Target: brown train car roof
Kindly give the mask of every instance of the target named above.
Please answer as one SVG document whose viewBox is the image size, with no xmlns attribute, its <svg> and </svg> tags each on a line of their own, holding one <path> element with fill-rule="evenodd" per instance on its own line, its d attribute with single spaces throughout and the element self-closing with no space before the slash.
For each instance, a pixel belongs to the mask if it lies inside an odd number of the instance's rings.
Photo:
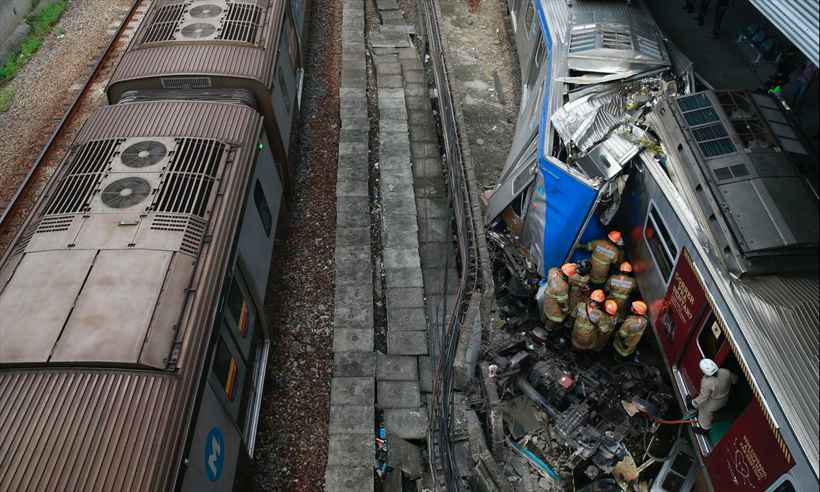
<svg viewBox="0 0 820 492">
<path fill-rule="evenodd" d="M 260 116 L 248 107 L 223 103 L 174 101 L 124 104 L 102 108 L 89 119 L 31 217 L 25 234 L 0 267 L 0 378 L 0 490 L 155 491 L 173 488 L 184 450 L 186 433 L 192 424 L 192 404 L 200 381 L 215 310 L 214 303 L 225 275 L 262 124 Z M 117 172 L 127 151 L 108 155 L 106 169 L 80 212 L 58 215 L 75 221 L 66 231 L 54 223 L 53 207 L 62 203 L 64 186 L 89 159 L 75 157 L 90 145 L 115 141 L 120 149 L 142 136 L 163 140 L 175 150 L 173 159 L 169 158 L 147 207 L 139 206 L 140 225 L 124 224 L 119 209 L 98 211 L 101 183 Z M 193 139 L 208 139 L 228 149 L 219 163 L 207 208 L 175 214 L 178 219 L 202 214 L 197 227 L 210 238 L 192 249 L 187 228 L 154 227 L 169 224 L 171 214 L 161 213 L 163 188 L 175 182 L 172 175 L 179 162 L 192 165 L 202 158 L 182 159 L 187 150 L 179 146 Z M 86 268 L 88 279 L 77 292 L 64 293 L 50 284 L 31 290 L 23 270 L 27 257 L 45 259 L 54 270 L 90 252 L 98 259 Z M 44 350 L 29 350 L 28 333 L 21 332 L 29 316 L 36 316 L 57 296 L 76 301 L 76 309 L 66 311 L 52 310 L 66 326 Z M 144 274 L 130 296 L 100 296 L 99 286 L 115 292 L 123 282 L 120 258 L 132 261 L 136 255 L 165 255 L 162 290 Z M 154 315 L 124 321 L 130 330 L 118 336 L 143 343 L 138 352 L 123 351 L 118 339 L 110 340 L 97 322 L 129 309 L 130 302 L 142 303 L 142 298 L 150 299 L 149 309 Z M 116 244 L 116 229 L 144 230 L 135 234 L 133 246 Z M 78 239 L 89 233 L 84 243 L 60 246 L 62 236 L 74 230 Z M 89 330 L 70 331 L 72 321 Z M 95 277 L 108 280 L 89 290 Z M 78 318 L 83 303 L 94 307 Z M 151 166 L 134 170 L 136 176 Z M 40 326 L 29 326 L 35 336 Z"/>
<path fill-rule="evenodd" d="M 203 3 L 197 1 L 157 0 L 150 7 L 110 80 L 108 90 L 111 94 L 117 84 L 140 79 L 181 76 L 207 76 L 249 79 L 271 90 L 285 3 L 281 0 L 216 0 Z M 214 10 L 196 10 L 206 8 Z"/>
</svg>

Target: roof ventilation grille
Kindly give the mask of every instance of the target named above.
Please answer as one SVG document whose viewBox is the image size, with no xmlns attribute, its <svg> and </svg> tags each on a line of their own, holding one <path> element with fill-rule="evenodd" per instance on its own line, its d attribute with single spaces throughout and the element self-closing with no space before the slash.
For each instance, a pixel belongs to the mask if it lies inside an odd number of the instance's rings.
<svg viewBox="0 0 820 492">
<path fill-rule="evenodd" d="M 42 219 L 39 224 L 36 231 L 38 233 L 58 232 L 68 230 L 72 223 L 75 215 L 55 215 L 53 216 L 47 216 Z"/>
<path fill-rule="evenodd" d="M 153 207 L 156 212 L 191 214 L 204 217 L 216 176 L 217 171 L 226 149 L 225 144 L 212 140 L 189 138 L 184 138 L 177 141 L 177 148 L 157 194 Z"/>
<path fill-rule="evenodd" d="M 69 171 L 45 211 L 45 215 L 78 213 L 87 208 L 89 201 L 96 189 L 121 140 L 115 139 L 88 142 L 79 147 L 74 153 Z"/>
<path fill-rule="evenodd" d="M 34 235 L 37 229 L 37 224 L 33 223 L 28 226 L 24 231 L 12 250 L 11 257 L 13 257 L 23 253 Z"/>
<path fill-rule="evenodd" d="M 222 28 L 220 33 L 217 37 L 218 39 L 238 41 L 250 43 L 256 43 L 257 37 L 262 16 L 262 9 L 256 5 L 237 3 L 228 4 L 228 12 L 223 19 Z"/>
<path fill-rule="evenodd" d="M 170 77 L 161 79 L 161 86 L 165 89 L 205 89 L 213 87 L 210 77 Z"/>
<path fill-rule="evenodd" d="M 206 221 L 195 216 L 190 216 L 187 227 L 184 234 L 180 248 L 181 252 L 189 254 L 195 257 L 198 255 L 206 230 Z"/>
<path fill-rule="evenodd" d="M 183 16 L 186 4 L 184 3 L 161 6 L 152 18 L 144 36 L 142 42 L 147 43 L 167 41 L 174 39 L 175 34 L 177 27 Z"/>
</svg>

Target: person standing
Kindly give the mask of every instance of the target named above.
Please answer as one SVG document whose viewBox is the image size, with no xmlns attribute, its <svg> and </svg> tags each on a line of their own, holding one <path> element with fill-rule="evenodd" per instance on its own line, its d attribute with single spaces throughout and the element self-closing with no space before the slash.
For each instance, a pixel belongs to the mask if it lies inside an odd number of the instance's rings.
<svg viewBox="0 0 820 492">
<path fill-rule="evenodd" d="M 606 319 L 602 322 L 598 324 L 598 331 L 595 343 L 593 347 L 593 351 L 600 351 L 608 345 L 618 321 L 618 305 L 613 299 L 607 299 L 604 304 L 604 315 Z"/>
<path fill-rule="evenodd" d="M 624 320 L 615 336 L 613 343 L 613 347 L 620 356 L 625 358 L 631 356 L 635 351 L 648 324 L 646 316 L 647 310 L 647 305 L 642 301 L 634 301 L 631 306 L 632 313 Z"/>
<path fill-rule="evenodd" d="M 590 275 L 582 273 L 582 270 L 578 270 L 575 275 L 569 277 L 569 282 L 570 288 L 568 310 L 569 313 L 574 313 L 578 304 L 588 297 L 589 293 L 589 289 Z"/>
<path fill-rule="evenodd" d="M 703 434 L 707 434 L 713 423 L 715 413 L 728 403 L 731 388 L 738 380 L 737 375 L 724 368 L 719 368 L 713 360 L 705 358 L 698 363 L 703 375 L 700 385 L 700 391 L 697 397 L 693 398 L 687 396 L 687 404 L 697 409 L 698 423 L 699 427 L 695 427 L 694 431 Z"/>
<path fill-rule="evenodd" d="M 566 263 L 559 268 L 552 268 L 548 271 L 545 295 L 544 294 L 543 310 L 546 321 L 547 328 L 553 328 L 557 325 L 561 325 L 566 318 L 569 311 L 568 303 L 569 287 L 568 280 L 576 274 L 576 265 L 573 263 Z"/>
<path fill-rule="evenodd" d="M 636 280 L 629 275 L 633 271 L 631 263 L 625 261 L 620 264 L 619 269 L 620 273 L 610 276 L 605 285 L 605 290 L 609 296 L 617 303 L 618 311 L 621 315 L 625 314 L 625 308 L 632 294 L 637 288 Z"/>
<path fill-rule="evenodd" d="M 578 350 L 589 350 L 595 347 L 598 333 L 602 324 L 608 332 L 609 318 L 598 308 L 605 302 L 605 295 L 602 290 L 598 289 L 591 294 L 588 302 L 579 303 L 575 312 L 575 320 L 571 336 L 572 346 Z"/>
<path fill-rule="evenodd" d="M 584 246 L 584 249 L 592 252 L 591 259 L 591 268 L 590 279 L 593 284 L 599 285 L 603 285 L 609 276 L 610 271 L 613 265 L 620 263 L 623 256 L 620 246 L 624 246 L 622 235 L 617 229 L 609 232 L 606 239 L 600 239 L 594 240 Z"/>
<path fill-rule="evenodd" d="M 715 16 L 712 33 L 712 37 L 716 39 L 719 38 L 721 26 L 725 15 L 730 5 L 730 0 L 717 0 L 715 10 Z"/>
</svg>

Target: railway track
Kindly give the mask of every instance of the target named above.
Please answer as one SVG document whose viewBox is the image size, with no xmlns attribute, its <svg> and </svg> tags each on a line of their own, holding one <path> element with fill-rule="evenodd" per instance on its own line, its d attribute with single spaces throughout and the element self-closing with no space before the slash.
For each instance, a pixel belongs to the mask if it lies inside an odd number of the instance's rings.
<svg viewBox="0 0 820 492">
<path fill-rule="evenodd" d="M 439 25 L 440 11 L 436 0 L 419 0 L 419 4 L 427 39 L 426 51 L 429 56 L 438 96 L 439 114 L 447 169 L 452 221 L 455 225 L 459 279 L 455 305 L 448 307 L 445 299 L 440 318 L 433 330 L 432 344 L 433 364 L 433 404 L 431 410 L 429 443 L 431 467 L 437 487 L 451 491 L 464 490 L 450 439 L 451 435 L 454 368 L 453 364 L 468 305 L 482 291 L 481 258 L 479 251 L 479 218 L 475 216 L 476 207 L 473 202 L 468 174 L 460 141 L 458 122 L 447 71 L 446 57 Z"/>
<path fill-rule="evenodd" d="M 10 248 L 25 231 L 29 214 L 41 195 L 47 192 L 49 178 L 53 175 L 70 148 L 71 143 L 89 115 L 105 101 L 104 89 L 110 76 L 127 46 L 150 0 L 134 0 L 126 15 L 108 44 L 98 59 L 92 71 L 57 125 L 45 145 L 35 159 L 16 191 L 8 201 L 0 204 L 0 260 L 6 255 Z"/>
</svg>

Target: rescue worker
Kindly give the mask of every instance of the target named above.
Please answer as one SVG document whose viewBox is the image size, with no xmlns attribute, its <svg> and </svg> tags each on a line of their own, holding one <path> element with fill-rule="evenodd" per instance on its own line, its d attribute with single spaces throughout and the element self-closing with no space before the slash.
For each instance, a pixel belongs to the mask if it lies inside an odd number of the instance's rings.
<svg viewBox="0 0 820 492">
<path fill-rule="evenodd" d="M 603 323 L 598 323 L 598 331 L 595 344 L 592 350 L 600 351 L 608 345 L 611 340 L 614 331 L 618 324 L 619 319 L 617 303 L 611 299 L 607 299 L 604 303 L 604 316 L 608 319 Z"/>
<path fill-rule="evenodd" d="M 609 297 L 615 301 L 618 306 L 618 311 L 621 315 L 625 313 L 625 308 L 631 296 L 636 289 L 637 285 L 635 278 L 629 275 L 633 271 L 631 263 L 625 261 L 620 264 L 619 269 L 620 273 L 610 276 L 605 285 L 605 290 Z"/>
<path fill-rule="evenodd" d="M 569 287 L 568 280 L 572 278 L 576 273 L 577 266 L 573 263 L 567 263 L 558 268 L 552 268 L 548 271 L 546 287 L 543 304 L 543 310 L 547 327 L 552 329 L 556 325 L 561 325 L 566 318 L 569 311 Z"/>
<path fill-rule="evenodd" d="M 609 275 L 612 266 L 621 262 L 623 255 L 620 248 L 623 244 L 622 234 L 618 230 L 613 230 L 608 233 L 607 239 L 596 239 L 584 246 L 585 249 L 592 252 L 591 261 L 591 268 L 590 279 L 593 284 L 601 285 L 605 283 Z"/>
<path fill-rule="evenodd" d="M 607 332 L 611 330 L 610 324 L 610 318 L 598 308 L 605 302 L 605 295 L 602 290 L 596 289 L 591 294 L 588 302 L 582 302 L 578 304 L 575 313 L 575 321 L 573 327 L 571 339 L 573 347 L 578 350 L 589 350 L 595 347 L 599 331 Z"/>
<path fill-rule="evenodd" d="M 634 301 L 631 305 L 631 309 L 632 313 L 623 321 L 614 339 L 613 345 L 617 353 L 623 357 L 629 357 L 634 353 L 648 324 L 646 316 L 647 310 L 647 305 L 642 301 Z"/>
<path fill-rule="evenodd" d="M 737 375 L 724 368 L 720 368 L 713 360 L 705 358 L 700 361 L 699 366 L 704 376 L 701 380 L 699 395 L 693 399 L 687 396 L 687 402 L 697 410 L 698 422 L 699 427 L 694 428 L 695 432 L 707 435 L 712 426 L 715 413 L 727 404 L 732 385 L 736 383 L 738 379 Z"/>
<path fill-rule="evenodd" d="M 578 304 L 588 297 L 589 293 L 589 288 L 590 276 L 584 272 L 580 266 L 576 271 L 575 275 L 569 277 L 570 292 L 569 293 L 569 313 L 574 313 Z"/>
</svg>

